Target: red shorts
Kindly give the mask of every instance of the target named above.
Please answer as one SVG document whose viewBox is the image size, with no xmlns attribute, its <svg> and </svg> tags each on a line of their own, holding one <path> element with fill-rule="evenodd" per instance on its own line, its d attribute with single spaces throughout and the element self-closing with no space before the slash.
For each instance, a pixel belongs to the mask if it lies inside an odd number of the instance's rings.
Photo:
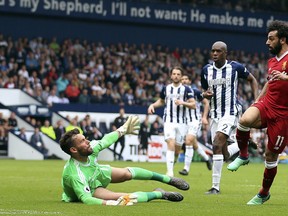
<svg viewBox="0 0 288 216">
<path fill-rule="evenodd" d="M 288 144 L 288 112 L 286 116 L 280 117 L 273 115 L 268 106 L 261 101 L 259 101 L 259 102 L 252 105 L 253 106 L 258 108 L 260 112 L 261 120 L 262 124 L 262 128 L 266 128 L 267 126 L 268 144 L 268 149 L 272 152 L 277 153 L 281 153 Z"/>
</svg>

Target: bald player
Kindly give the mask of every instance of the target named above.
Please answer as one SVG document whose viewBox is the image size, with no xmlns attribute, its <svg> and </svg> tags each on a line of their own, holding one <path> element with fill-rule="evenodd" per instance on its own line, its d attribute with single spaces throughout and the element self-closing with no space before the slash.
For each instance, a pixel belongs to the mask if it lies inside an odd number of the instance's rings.
<svg viewBox="0 0 288 216">
<path fill-rule="evenodd" d="M 243 65 L 235 61 L 227 61 L 227 45 L 221 41 L 217 41 L 212 45 L 211 56 L 213 63 L 203 67 L 201 74 L 201 84 L 204 91 L 202 96 L 210 100 L 210 115 L 211 119 L 210 124 L 213 149 L 212 181 L 212 187 L 205 194 L 220 194 L 220 184 L 222 169 L 224 161 L 239 151 L 239 150 L 236 138 L 236 129 L 239 118 L 242 112 L 242 107 L 238 100 L 238 95 L 237 91 L 238 85 L 238 80 L 241 79 L 247 80 L 250 84 L 254 96 L 254 100 L 257 98 L 258 86 L 255 78 Z"/>
</svg>

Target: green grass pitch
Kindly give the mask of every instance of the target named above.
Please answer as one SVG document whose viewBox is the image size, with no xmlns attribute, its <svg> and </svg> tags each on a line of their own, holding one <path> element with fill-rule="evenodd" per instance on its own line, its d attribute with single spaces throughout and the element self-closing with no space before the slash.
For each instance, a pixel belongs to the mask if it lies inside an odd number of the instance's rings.
<svg viewBox="0 0 288 216">
<path fill-rule="evenodd" d="M 278 167 L 278 172 L 271 190 L 271 200 L 260 206 L 247 206 L 246 204 L 258 191 L 261 185 L 264 166 L 263 164 L 252 163 L 247 166 L 242 167 L 236 172 L 230 172 L 226 169 L 227 163 L 223 167 L 221 186 L 221 195 L 208 195 L 203 194 L 211 187 L 211 172 L 206 167 L 205 163 L 195 162 L 192 163 L 189 176 L 183 178 L 189 182 L 191 187 L 189 191 L 180 191 L 185 197 L 182 202 L 175 203 L 162 200 L 152 201 L 149 203 L 141 203 L 134 206 L 123 207 L 117 206 L 88 206 L 78 203 L 64 203 L 60 201 L 61 197 L 61 174 L 65 161 L 57 160 L 33 161 L 26 161 L 6 160 L 2 159 L 0 163 L 0 215 L 74 215 L 123 216 L 145 215 L 154 216 L 167 216 L 182 216 L 227 215 L 232 216 L 239 215 L 243 216 L 252 215 L 287 215 L 287 199 L 288 195 L 287 184 L 287 165 L 280 164 Z M 179 191 L 168 185 L 153 181 L 143 181 L 135 180 L 119 184 L 111 184 L 108 188 L 115 191 L 129 192 L 138 191 L 150 191 L 158 187 L 168 190 Z M 111 165 L 117 167 L 136 166 L 163 173 L 165 172 L 165 163 L 145 163 L 123 162 L 110 162 Z M 182 169 L 184 163 L 176 163 L 175 168 L 176 176 L 179 176 L 177 171 Z"/>
</svg>

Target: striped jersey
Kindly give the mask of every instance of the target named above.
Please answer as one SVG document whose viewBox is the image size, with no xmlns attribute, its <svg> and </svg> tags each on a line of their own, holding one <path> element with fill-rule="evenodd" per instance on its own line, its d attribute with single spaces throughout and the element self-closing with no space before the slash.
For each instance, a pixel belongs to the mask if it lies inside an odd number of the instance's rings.
<svg viewBox="0 0 288 216">
<path fill-rule="evenodd" d="M 201 108 L 200 104 L 203 99 L 202 94 L 201 96 L 201 91 L 195 88 L 192 88 L 192 89 L 196 103 L 196 109 L 187 109 L 187 122 L 192 122 L 196 120 L 201 120 L 202 117 L 201 112 Z"/>
<path fill-rule="evenodd" d="M 220 118 L 228 115 L 232 116 L 236 116 L 240 114 L 242 110 L 242 107 L 237 99 L 237 95 L 238 81 L 239 78 L 246 79 L 250 73 L 243 65 L 235 61 L 227 61 L 226 59 L 226 63 L 220 68 L 215 67 L 215 63 L 204 66 L 201 73 L 201 85 L 204 90 L 208 90 L 208 88 L 213 91 L 214 95 L 210 101 L 210 112 L 211 118 Z"/>
<path fill-rule="evenodd" d="M 176 87 L 172 85 L 174 84 L 170 84 L 168 85 L 163 87 L 159 97 L 164 100 L 165 100 L 165 102 L 166 106 L 165 106 L 163 118 L 164 122 L 177 123 L 186 123 L 186 110 L 189 109 L 182 105 L 178 105 L 178 107 L 175 103 L 175 100 L 179 99 L 180 100 L 186 101 L 189 99 L 194 97 L 193 93 L 190 87 L 181 84 Z"/>
</svg>

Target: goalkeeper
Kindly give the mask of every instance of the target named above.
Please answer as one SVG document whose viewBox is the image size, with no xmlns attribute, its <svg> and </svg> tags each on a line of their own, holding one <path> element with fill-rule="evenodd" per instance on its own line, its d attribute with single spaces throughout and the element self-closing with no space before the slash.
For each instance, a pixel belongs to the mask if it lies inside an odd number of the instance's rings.
<svg viewBox="0 0 288 216">
<path fill-rule="evenodd" d="M 62 186 L 64 191 L 62 195 L 62 200 L 66 202 L 75 202 L 80 201 L 86 204 L 107 205 L 132 205 L 138 202 L 147 202 L 156 199 L 162 199 L 177 202 L 183 200 L 183 196 L 177 192 L 168 192 L 158 188 L 151 192 L 141 192 L 127 193 L 113 192 L 105 188 L 111 183 L 118 183 L 127 181 L 132 179 L 139 180 L 153 180 L 165 183 L 181 190 L 189 190 L 189 184 L 180 178 L 171 177 L 140 168 L 135 167 L 119 168 L 110 167 L 109 165 L 101 165 L 97 163 L 97 157 L 100 151 L 112 145 L 118 138 L 127 134 L 137 134 L 140 128 L 140 124 L 138 116 L 129 116 L 128 120 L 120 127 L 115 131 L 107 134 L 100 140 L 89 141 L 80 133 L 78 129 L 74 129 L 64 134 L 59 142 L 62 150 L 71 156 L 71 157 L 64 167 L 62 178 Z"/>
</svg>

